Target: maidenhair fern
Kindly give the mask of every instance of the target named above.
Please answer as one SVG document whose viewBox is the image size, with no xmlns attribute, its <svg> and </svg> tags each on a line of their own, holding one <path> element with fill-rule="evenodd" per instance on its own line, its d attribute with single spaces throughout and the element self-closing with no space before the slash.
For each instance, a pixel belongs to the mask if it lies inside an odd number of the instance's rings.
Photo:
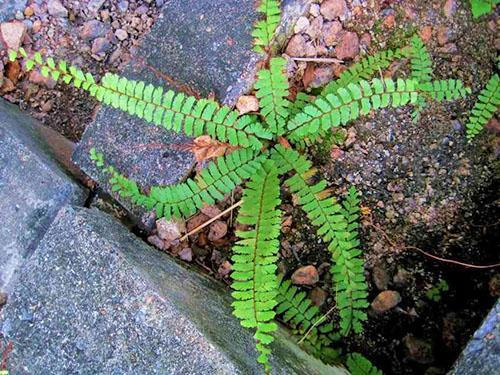
<svg viewBox="0 0 500 375">
<path fill-rule="evenodd" d="M 44 76 L 86 91 L 101 102 L 168 130 L 195 136 L 205 135 L 233 146 L 230 154 L 222 156 L 211 162 L 196 176 L 176 185 L 144 189 L 105 162 L 104 150 L 91 149 L 90 157 L 108 177 L 112 190 L 134 203 L 156 211 L 158 217 L 187 217 L 197 212 L 205 203 L 212 204 L 220 201 L 238 185 L 245 184 L 238 220 L 247 229 L 236 232 L 239 239 L 233 250 L 233 281 L 234 313 L 245 327 L 253 329 L 260 361 L 269 372 L 273 333 L 277 328 L 274 318 L 277 312 L 303 336 L 299 341 L 324 361 L 333 341 L 342 335 L 361 332 L 368 304 L 362 257 L 357 236 L 359 202 L 356 191 L 352 189 L 342 203 L 331 197 L 326 181 L 319 179 L 310 161 L 292 148 L 326 134 L 333 127 L 346 124 L 373 111 L 429 101 L 454 100 L 471 92 L 456 80 L 430 81 L 430 63 L 416 39 L 412 51 L 412 75 L 410 79 L 386 79 L 374 77 L 396 59 L 410 55 L 410 48 L 381 52 L 354 65 L 316 96 L 299 93 L 293 103 L 288 101 L 289 89 L 285 71 L 285 59 L 271 58 L 267 69 L 260 71 L 255 87 L 261 110 L 259 116 L 240 114 L 227 106 L 221 106 L 212 100 L 200 99 L 108 73 L 99 82 L 91 75 L 63 61 L 56 62 L 51 58 L 44 59 L 39 52 L 30 57 L 23 49 L 9 52 L 9 59 L 24 58 L 26 70 L 39 69 Z M 279 283 L 276 274 L 280 226 L 280 178 L 287 175 L 285 182 L 324 242 L 331 257 L 332 290 L 339 319 L 324 321 L 318 309 L 305 298 L 305 294 L 286 282 Z M 256 50 L 267 52 L 280 18 L 279 1 L 262 0 L 258 9 L 264 16 L 264 20 L 258 22 L 254 33 Z M 489 84 L 487 94 L 480 96 L 483 104 L 479 105 L 474 123 L 483 123 L 483 111 L 491 112 L 491 103 L 497 103 L 498 76 L 493 90 Z M 353 364 L 360 362 L 358 357 L 350 357 Z"/>
<path fill-rule="evenodd" d="M 347 368 L 351 375 L 383 375 L 382 371 L 378 369 L 367 359 L 359 353 L 353 353 L 348 355 L 346 363 Z"/>
<path fill-rule="evenodd" d="M 471 141 L 484 127 L 488 123 L 498 110 L 500 103 L 500 79 L 498 74 L 494 74 L 489 80 L 484 89 L 480 92 L 477 100 L 471 112 L 471 115 L 466 126 L 466 132 L 468 140 Z"/>
<path fill-rule="evenodd" d="M 273 38 L 281 17 L 280 2 L 279 0 L 260 0 L 260 4 L 257 9 L 263 16 L 264 18 L 256 22 L 252 35 L 254 38 L 254 50 L 257 52 L 264 52 L 271 42 Z"/>
<path fill-rule="evenodd" d="M 477 18 L 482 16 L 483 15 L 491 13 L 494 9 L 496 5 L 500 3 L 500 0 L 469 0 L 471 5 L 471 10 L 474 18 Z"/>
<path fill-rule="evenodd" d="M 431 82 L 432 78 L 432 61 L 423 40 L 416 34 L 411 41 L 412 46 L 410 55 L 411 59 L 411 72 L 410 77 L 416 80 L 421 84 Z M 424 96 L 420 96 L 418 101 L 415 105 L 415 109 L 412 113 L 412 117 L 414 122 L 418 121 L 420 114 L 427 104 Z"/>
<path fill-rule="evenodd" d="M 286 62 L 285 58 L 275 58 L 270 59 L 270 70 L 264 69 L 258 72 L 258 77 L 255 84 L 256 96 L 259 100 L 261 115 L 265 118 L 265 122 L 273 133 L 279 135 L 283 134 L 286 126 L 286 121 L 289 116 L 289 112 L 288 108 L 290 103 L 286 98 L 289 94 L 288 87 L 289 89 L 288 81 L 284 72 Z"/>
<path fill-rule="evenodd" d="M 279 246 L 278 237 L 280 233 L 281 223 L 280 211 L 276 208 L 280 202 L 280 188 L 277 170 L 272 161 L 268 160 L 256 172 L 247 184 L 243 197 L 243 202 L 238 215 L 238 223 L 251 227 L 244 231 L 237 231 L 236 234 L 240 239 L 233 248 L 232 264 L 233 296 L 235 300 L 233 304 L 235 316 L 239 318 L 243 327 L 256 329 L 254 337 L 257 342 L 257 349 L 259 353 L 258 362 L 264 364 L 267 373 L 270 368 L 268 357 L 271 352 L 269 345 L 273 340 L 272 332 L 276 330 L 278 326 L 274 323 L 277 289 L 276 263 Z"/>
</svg>

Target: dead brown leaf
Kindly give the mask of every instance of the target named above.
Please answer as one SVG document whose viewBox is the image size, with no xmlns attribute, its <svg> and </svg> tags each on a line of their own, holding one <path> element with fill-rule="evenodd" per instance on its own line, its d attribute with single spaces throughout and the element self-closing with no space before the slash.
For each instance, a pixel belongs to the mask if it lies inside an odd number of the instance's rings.
<svg viewBox="0 0 500 375">
<path fill-rule="evenodd" d="M 204 135 L 194 139 L 193 143 L 186 147 L 188 151 L 194 153 L 196 160 L 199 162 L 222 156 L 235 150 L 238 148 L 227 143 L 220 142 L 211 138 L 210 136 Z"/>
</svg>

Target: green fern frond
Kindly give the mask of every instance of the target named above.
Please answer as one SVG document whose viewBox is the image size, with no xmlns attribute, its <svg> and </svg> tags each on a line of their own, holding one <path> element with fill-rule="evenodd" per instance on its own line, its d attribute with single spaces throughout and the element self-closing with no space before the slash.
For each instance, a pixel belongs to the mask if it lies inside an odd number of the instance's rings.
<svg viewBox="0 0 500 375">
<path fill-rule="evenodd" d="M 220 106 L 214 101 L 206 99 L 200 99 L 170 90 L 164 92 L 162 87 L 156 87 L 141 81 L 130 80 L 108 72 L 98 84 L 92 75 L 81 70 L 74 66 L 69 66 L 63 59 L 57 63 L 51 58 L 44 60 L 38 51 L 33 58 L 26 61 L 27 68 L 39 67 L 42 75 L 84 90 L 101 102 L 130 114 L 144 119 L 148 122 L 176 132 L 183 132 L 189 136 L 197 137 L 203 135 L 208 135 L 222 142 L 227 142 L 234 146 L 250 147 L 257 151 L 263 147 L 262 139 L 272 139 L 272 134 L 263 128 L 262 124 L 253 116 L 248 115 L 240 117 L 238 112 L 226 106 Z"/>
<path fill-rule="evenodd" d="M 328 245 L 328 249 L 332 254 L 333 265 L 331 269 L 335 284 L 336 302 L 340 317 L 341 334 L 346 335 L 350 332 L 351 328 L 357 333 L 362 331 L 361 322 L 368 318 L 363 310 L 368 306 L 366 290 L 367 286 L 364 276 L 363 261 L 360 257 L 361 251 L 355 247 L 359 244 L 353 233 L 353 222 L 349 221 L 357 214 L 352 207 L 357 202 L 352 192 L 348 197 L 347 205 L 343 207 L 334 200 L 326 189 L 327 185 L 326 181 L 322 180 L 312 185 L 309 181 L 315 174 L 315 170 L 311 168 L 311 163 L 303 156 L 291 149 L 287 149 L 278 144 L 271 153 L 271 158 L 275 161 L 280 174 L 293 170 L 295 174 L 285 181 L 291 192 L 297 194 L 299 203 L 313 224 L 318 227 L 317 232 Z"/>
<path fill-rule="evenodd" d="M 283 274 L 278 275 L 278 293 L 276 298 L 277 304 L 275 311 L 277 315 L 282 315 L 283 320 L 291 326 L 293 330 L 293 334 L 302 340 L 302 344 L 309 353 L 327 363 L 334 363 L 341 353 L 330 347 L 333 343 L 339 339 L 339 335 L 334 333 L 333 323 L 327 321 L 325 317 L 321 314 L 318 307 L 314 305 L 306 296 L 305 292 L 301 291 L 288 280 L 283 280 Z"/>
<path fill-rule="evenodd" d="M 289 110 L 289 116 L 293 116 L 303 111 L 304 108 L 314 100 L 314 96 L 309 95 L 303 92 L 298 92 L 294 101 L 290 103 Z"/>
<path fill-rule="evenodd" d="M 279 57 L 275 57 L 270 60 L 270 70 L 264 69 L 259 71 L 257 75 L 258 79 L 255 85 L 256 93 L 261 109 L 261 114 L 264 116 L 266 123 L 274 134 L 282 135 L 285 127 L 286 121 L 289 115 L 288 107 L 290 103 L 286 98 L 289 94 L 289 86 L 287 78 L 284 71 L 286 63 L 286 59 Z"/>
<path fill-rule="evenodd" d="M 329 94 L 324 97 L 319 97 L 312 103 L 304 108 L 303 112 L 299 113 L 288 122 L 290 133 L 289 139 L 295 142 L 316 133 L 321 130 L 326 131 L 332 127 L 347 123 L 369 113 L 373 109 L 385 108 L 389 106 L 396 107 L 405 105 L 409 103 L 416 103 L 418 99 L 417 81 L 397 79 L 397 83 L 390 79 L 374 79 L 370 83 L 363 80 L 358 83 L 351 83 L 345 88 L 341 87 L 337 90 L 337 94 Z"/>
<path fill-rule="evenodd" d="M 264 19 L 256 22 L 252 35 L 254 38 L 254 51 L 261 53 L 265 52 L 266 47 L 268 47 L 272 40 L 281 17 L 280 2 L 279 0 L 260 0 L 260 4 L 257 11 L 263 15 Z"/>
<path fill-rule="evenodd" d="M 338 79 L 332 81 L 325 86 L 321 92 L 320 96 L 325 96 L 329 94 L 335 94 L 339 88 L 346 87 L 350 84 L 354 83 L 358 83 L 362 80 L 371 80 L 375 75 L 380 74 L 382 70 L 387 69 L 393 61 L 409 56 L 411 52 L 410 48 L 407 47 L 394 50 L 386 50 L 378 52 L 373 55 L 367 56 L 341 73 Z"/>
<path fill-rule="evenodd" d="M 411 40 L 412 45 L 410 58 L 411 71 L 410 78 L 417 80 L 420 84 L 432 81 L 432 63 L 431 58 L 423 41 L 417 34 Z M 417 122 L 420 117 L 420 114 L 427 104 L 424 97 L 420 96 L 418 101 L 415 105 L 412 115 L 413 122 Z"/>
<path fill-rule="evenodd" d="M 274 322 L 277 290 L 276 263 L 279 246 L 279 237 L 281 226 L 281 212 L 277 207 L 280 203 L 280 188 L 277 170 L 272 161 L 268 159 L 253 175 L 243 192 L 243 201 L 238 216 L 238 222 L 243 225 L 250 226 L 249 230 L 235 232 L 240 239 L 233 248 L 233 263 L 231 276 L 234 281 L 232 285 L 234 302 L 232 304 L 235 316 L 239 318 L 243 327 L 256 329 L 254 336 L 257 342 L 256 346 L 259 353 L 258 362 L 264 365 L 267 373 L 270 368 L 268 357 L 271 351 L 269 346 L 274 339 L 271 333 L 277 330 L 277 324 Z"/>
<path fill-rule="evenodd" d="M 156 209 L 157 217 L 175 218 L 187 217 L 195 213 L 202 208 L 204 203 L 211 205 L 223 199 L 225 195 L 238 185 L 244 180 L 250 178 L 260 167 L 267 157 L 266 152 L 259 155 L 250 149 L 238 149 L 228 155 L 220 157 L 212 162 L 193 179 L 188 179 L 186 182 L 174 185 L 161 187 L 156 186 L 151 188 L 149 194 L 143 194 L 135 182 L 128 179 L 119 173 L 112 167 L 105 167 L 104 171 L 111 175 L 110 183 L 113 191 L 118 192 L 122 197 L 130 199 L 133 203 L 141 205 L 149 209 Z M 104 164 L 103 156 L 92 149 L 90 157 L 98 167 L 103 168 Z"/>
<path fill-rule="evenodd" d="M 367 359 L 359 353 L 352 353 L 348 355 L 346 363 L 347 368 L 352 375 L 383 375 L 382 371 L 378 369 Z"/>
<path fill-rule="evenodd" d="M 483 15 L 491 13 L 494 9 L 496 5 L 500 3 L 500 0 L 470 0 L 471 6 L 471 10 L 474 18 L 478 18 L 482 16 Z"/>
<path fill-rule="evenodd" d="M 479 134 L 484 127 L 491 119 L 498 110 L 500 103 L 500 91 L 499 86 L 500 80 L 498 74 L 494 74 L 489 80 L 487 84 L 479 94 L 478 98 L 471 112 L 471 115 L 466 126 L 466 132 L 467 138 L 470 142 L 477 134 Z"/>
</svg>

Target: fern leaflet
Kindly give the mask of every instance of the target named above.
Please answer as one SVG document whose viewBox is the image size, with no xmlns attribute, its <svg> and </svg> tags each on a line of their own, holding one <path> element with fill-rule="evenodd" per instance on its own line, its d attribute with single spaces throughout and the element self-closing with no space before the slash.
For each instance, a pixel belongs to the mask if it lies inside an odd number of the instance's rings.
<svg viewBox="0 0 500 375">
<path fill-rule="evenodd" d="M 477 100 L 471 112 L 471 115 L 466 126 L 466 131 L 467 139 L 470 141 L 479 133 L 494 115 L 497 111 L 500 104 L 500 88 L 499 90 L 500 79 L 498 74 L 494 74 L 489 80 L 484 89 L 480 92 Z"/>
<path fill-rule="evenodd" d="M 332 254 L 333 265 L 331 270 L 335 283 L 337 309 L 339 309 L 341 334 L 347 335 L 352 327 L 357 334 L 362 331 L 361 321 L 368 319 L 363 310 L 368 306 L 366 290 L 367 290 L 366 282 L 364 278 L 363 260 L 359 258 L 362 252 L 355 248 L 357 242 L 353 240 L 351 216 L 345 217 L 346 208 L 337 203 L 333 198 L 329 197 L 329 193 L 326 189 L 327 185 L 326 181 L 321 180 L 312 186 L 309 181 L 317 171 L 311 168 L 311 163 L 297 152 L 291 149 L 287 149 L 278 144 L 273 150 L 271 157 L 276 163 L 281 174 L 292 170 L 296 173 L 285 181 L 291 192 L 297 194 L 300 204 L 313 224 L 318 227 L 317 232 L 328 245 L 328 249 Z M 349 215 L 354 215 L 355 211 L 348 210 Z M 354 204 L 355 200 L 350 200 L 349 204 Z"/>
<path fill-rule="evenodd" d="M 424 43 L 420 36 L 416 35 L 411 40 L 412 47 L 411 50 L 411 73 L 410 78 L 417 80 L 420 83 L 426 83 L 432 81 L 432 62 L 430 56 Z M 421 96 L 415 106 L 415 108 L 412 113 L 412 118 L 414 122 L 417 122 L 423 109 L 425 108 L 426 104 L 425 98 Z"/>
<path fill-rule="evenodd" d="M 241 325 L 247 328 L 256 328 L 255 338 L 257 342 L 256 346 L 259 353 L 258 362 L 264 365 L 267 373 L 270 369 L 268 357 L 271 351 L 269 345 L 274 339 L 271 334 L 278 328 L 274 321 L 277 290 L 276 263 L 279 246 L 279 237 L 281 226 L 281 214 L 277 207 L 280 202 L 280 188 L 278 174 L 273 162 L 268 159 L 253 175 L 243 192 L 243 200 L 238 217 L 238 222 L 252 228 L 245 231 L 237 231 L 237 235 L 240 239 L 234 247 L 232 259 L 233 263 L 231 276 L 234 281 L 232 285 L 233 291 L 232 295 L 235 300 L 232 305 L 234 309 L 234 315 L 241 320 Z"/>
<path fill-rule="evenodd" d="M 252 35 L 254 38 L 254 51 L 261 53 L 265 52 L 265 50 L 269 45 L 273 38 L 275 32 L 280 20 L 281 15 L 280 4 L 279 0 L 261 0 L 257 11 L 263 15 L 264 19 L 256 22 Z"/>
<path fill-rule="evenodd" d="M 270 60 L 270 70 L 264 69 L 258 72 L 258 78 L 255 85 L 256 93 L 261 109 L 261 113 L 264 117 L 267 124 L 272 132 L 279 135 L 284 133 L 285 124 L 289 114 L 288 108 L 290 104 L 286 98 L 289 94 L 289 88 L 288 81 L 284 72 L 286 61 L 284 58 L 277 57 Z"/>
<path fill-rule="evenodd" d="M 359 353 L 352 353 L 348 355 L 346 363 L 348 369 L 351 375 L 383 375 L 382 371 L 378 369 L 367 359 Z"/>
</svg>

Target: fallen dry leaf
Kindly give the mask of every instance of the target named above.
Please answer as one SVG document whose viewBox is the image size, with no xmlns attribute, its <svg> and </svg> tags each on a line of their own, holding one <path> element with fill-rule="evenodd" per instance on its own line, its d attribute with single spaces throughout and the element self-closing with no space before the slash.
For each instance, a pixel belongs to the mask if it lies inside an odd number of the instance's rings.
<svg viewBox="0 0 500 375">
<path fill-rule="evenodd" d="M 213 242 L 218 240 L 224 237 L 227 233 L 227 224 L 224 222 L 219 220 L 215 220 L 210 226 L 210 230 L 208 235 L 208 239 Z"/>
<path fill-rule="evenodd" d="M 238 148 L 227 143 L 220 142 L 211 138 L 211 137 L 207 135 L 203 135 L 194 139 L 193 143 L 188 145 L 186 149 L 194 154 L 197 161 L 200 162 L 210 159 L 222 156 Z"/>
</svg>

